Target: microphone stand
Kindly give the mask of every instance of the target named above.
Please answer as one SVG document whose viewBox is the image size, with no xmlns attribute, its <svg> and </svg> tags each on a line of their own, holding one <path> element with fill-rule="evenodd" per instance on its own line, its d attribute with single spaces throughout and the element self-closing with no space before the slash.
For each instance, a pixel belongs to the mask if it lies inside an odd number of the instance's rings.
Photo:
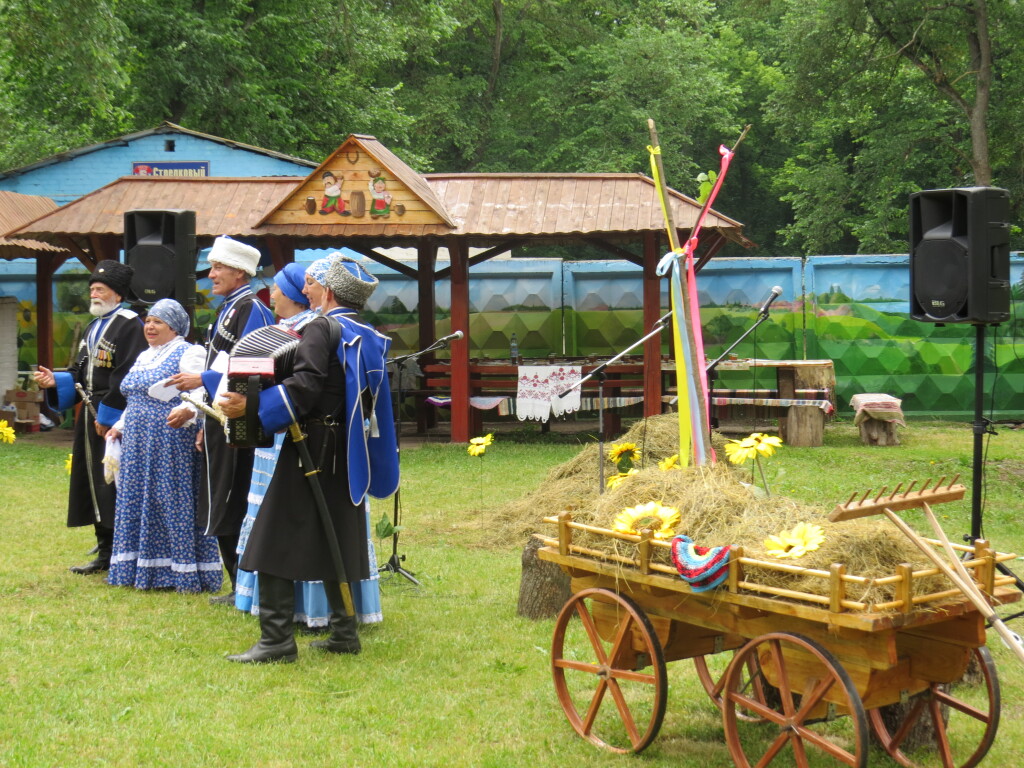
<svg viewBox="0 0 1024 768">
<path fill-rule="evenodd" d="M 734 342 L 714 361 L 706 366 L 705 372 L 709 375 L 709 386 L 715 370 L 718 365 L 724 360 L 733 349 L 737 346 L 763 322 L 769 317 L 769 309 L 766 305 L 759 313 L 758 317 L 752 326 L 748 329 Z"/>
<path fill-rule="evenodd" d="M 418 359 L 422 355 L 438 350 L 446 346 L 446 341 L 439 340 L 420 350 L 404 355 L 389 359 L 386 363 L 394 365 L 397 379 L 397 394 L 394 413 L 396 434 L 396 448 L 400 456 L 401 435 L 403 425 L 401 415 L 404 399 L 403 379 L 406 365 L 409 361 Z M 402 565 L 406 558 L 404 554 L 400 556 L 398 552 L 399 531 L 401 516 L 400 488 L 394 493 L 392 548 L 392 552 L 387 562 L 378 568 L 378 573 L 389 572 L 400 575 L 417 586 L 422 586 L 421 582 L 416 578 L 414 573 L 407 570 Z"/>
<path fill-rule="evenodd" d="M 601 363 L 589 373 L 563 392 L 557 396 L 563 398 L 576 389 L 581 389 L 584 383 L 592 379 L 598 379 L 598 404 L 599 450 L 598 465 L 599 473 L 599 494 L 603 494 L 605 489 L 604 474 L 604 386 L 607 376 L 606 370 L 609 365 L 613 364 L 624 357 L 631 351 L 644 343 L 649 339 L 659 334 L 671 318 L 671 311 L 657 320 L 653 326 L 651 331 L 611 358 Z"/>
</svg>

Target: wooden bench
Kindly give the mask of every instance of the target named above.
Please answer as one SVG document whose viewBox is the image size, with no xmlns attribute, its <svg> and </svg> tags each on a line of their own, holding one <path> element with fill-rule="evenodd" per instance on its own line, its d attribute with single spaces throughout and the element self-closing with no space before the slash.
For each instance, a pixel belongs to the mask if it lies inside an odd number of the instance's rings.
<svg viewBox="0 0 1024 768">
<path fill-rule="evenodd" d="M 621 432 L 621 417 L 616 411 L 624 398 L 638 404 L 643 402 L 644 387 L 643 362 L 627 358 L 605 368 L 606 376 L 602 390 L 606 399 L 604 417 L 605 438 L 614 436 Z M 470 360 L 470 395 L 486 397 L 503 396 L 515 399 L 518 391 L 519 366 L 509 361 Z M 451 391 L 451 368 L 449 363 L 434 363 L 423 366 L 424 375 L 422 393 L 445 395 Z M 523 361 L 523 365 L 580 365 L 584 378 L 601 364 L 588 360 L 556 358 Z M 584 382 L 581 392 L 581 410 L 596 410 L 600 382 L 595 378 Z M 483 411 L 474 408 L 471 412 L 471 433 L 478 434 L 482 429 Z M 662 390 L 667 394 L 676 391 L 666 383 Z"/>
</svg>

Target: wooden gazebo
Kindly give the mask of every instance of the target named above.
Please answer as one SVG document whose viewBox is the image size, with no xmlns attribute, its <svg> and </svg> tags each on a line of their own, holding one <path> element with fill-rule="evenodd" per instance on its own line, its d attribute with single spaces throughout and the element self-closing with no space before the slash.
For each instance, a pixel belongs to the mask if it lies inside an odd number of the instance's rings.
<svg viewBox="0 0 1024 768">
<path fill-rule="evenodd" d="M 417 281 L 420 344 L 427 347 L 435 337 L 435 283 L 447 277 L 451 282 L 451 329 L 469 333 L 469 272 L 473 266 L 522 245 L 586 243 L 643 268 L 643 326 L 650 329 L 660 316 L 660 283 L 654 269 L 664 249 L 664 224 L 653 181 L 642 174 L 616 173 L 584 174 L 417 174 L 372 136 L 352 135 L 308 177 L 206 178 L 124 177 L 7 234 L 21 238 L 32 237 L 63 248 L 89 268 L 103 258 L 120 258 L 125 210 L 189 209 L 196 211 L 197 245 L 204 247 L 223 234 L 264 245 L 277 269 L 294 260 L 295 249 L 348 247 Z M 463 442 L 470 436 L 469 338 L 451 344 L 452 441 Z M 706 263 L 729 239 L 744 243 L 741 224 L 711 209 L 705 221 L 698 264 Z M 660 343 L 654 338 L 644 346 L 644 407 L 654 414 L 661 409 Z M 670 203 L 681 242 L 688 237 L 701 207 L 693 200 L 672 190 Z M 417 254 L 416 266 L 389 258 L 376 247 L 415 247 Z M 447 247 L 451 265 L 437 269 L 437 251 Z M 484 249 L 470 257 L 470 247 Z"/>
</svg>

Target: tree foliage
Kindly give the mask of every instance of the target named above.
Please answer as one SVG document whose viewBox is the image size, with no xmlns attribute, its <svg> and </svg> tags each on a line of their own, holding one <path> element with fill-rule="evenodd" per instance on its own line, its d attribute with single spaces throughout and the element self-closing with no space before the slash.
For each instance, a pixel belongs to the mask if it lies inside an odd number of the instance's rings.
<svg viewBox="0 0 1024 768">
<path fill-rule="evenodd" d="M 1015 0 L 435 0 L 340 0 L 327 4 L 254 0 L 0 0 L 0 167 L 11 168 L 81 145 L 156 126 L 165 119 L 197 130 L 314 159 L 324 157 L 350 133 L 374 134 L 421 171 L 648 171 L 646 119 L 657 121 L 669 184 L 696 197 L 701 175 L 717 169 L 719 144 L 732 144 L 744 124 L 752 124 L 716 205 L 744 223 L 760 254 L 906 251 L 908 194 L 921 189 L 986 184 L 1008 187 L 1015 202 L 1024 190 L 1024 161 L 1018 138 L 1024 65 L 1017 45 L 1024 12 Z"/>
</svg>

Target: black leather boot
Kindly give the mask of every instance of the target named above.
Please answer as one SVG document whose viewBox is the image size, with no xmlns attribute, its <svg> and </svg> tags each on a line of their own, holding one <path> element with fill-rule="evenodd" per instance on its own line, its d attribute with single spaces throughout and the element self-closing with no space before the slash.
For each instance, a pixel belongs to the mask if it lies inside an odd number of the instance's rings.
<svg viewBox="0 0 1024 768">
<path fill-rule="evenodd" d="M 69 571 L 76 574 L 86 575 L 109 570 L 113 546 L 114 529 L 98 524 L 94 525 L 97 542 L 97 546 L 95 550 L 97 557 L 91 562 L 81 566 L 72 566 Z"/>
<path fill-rule="evenodd" d="M 268 575 L 261 572 L 258 576 L 259 596 L 259 615 L 261 634 L 259 641 L 244 653 L 226 656 L 228 660 L 241 663 L 294 662 L 297 658 L 297 648 L 293 633 L 294 607 L 294 581 Z"/>
<path fill-rule="evenodd" d="M 357 619 L 355 615 L 350 616 L 346 614 L 338 582 L 324 581 L 325 593 L 332 611 L 329 620 L 330 636 L 325 640 L 312 641 L 309 647 L 341 654 L 358 654 L 361 650 L 361 644 L 359 640 L 357 628 Z"/>
</svg>

